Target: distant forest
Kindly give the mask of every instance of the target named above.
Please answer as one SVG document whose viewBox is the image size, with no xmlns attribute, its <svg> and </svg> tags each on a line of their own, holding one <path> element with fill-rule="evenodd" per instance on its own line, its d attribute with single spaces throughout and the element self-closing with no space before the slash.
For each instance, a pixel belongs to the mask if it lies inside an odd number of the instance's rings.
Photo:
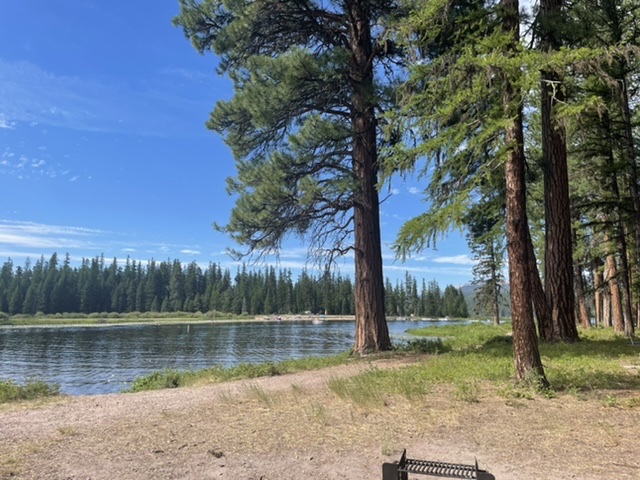
<svg viewBox="0 0 640 480">
<path fill-rule="evenodd" d="M 171 312 L 218 312 L 253 315 L 289 314 L 306 312 L 341 315 L 354 315 L 353 285 L 350 278 L 332 273 L 312 275 L 305 270 L 294 280 L 290 270 L 270 267 L 260 270 L 252 270 L 243 265 L 233 275 L 229 269 L 212 262 L 204 271 L 195 261 L 184 265 L 178 260 L 156 261 L 151 259 L 146 265 L 129 259 L 106 261 L 103 256 L 83 260 L 79 267 L 71 267 L 68 253 L 61 262 L 55 252 L 47 262 L 43 256 L 33 264 L 28 259 L 23 266 L 15 266 L 10 259 L 4 263 L 0 272 L 0 312 L 11 315 L 22 314 L 90 313 Z M 385 286 L 386 311 L 388 316 L 453 317 L 468 317 L 468 310 L 462 292 L 449 284 L 443 292 L 436 281 L 418 283 L 408 272 L 404 280 L 393 283 L 387 278 Z"/>
</svg>

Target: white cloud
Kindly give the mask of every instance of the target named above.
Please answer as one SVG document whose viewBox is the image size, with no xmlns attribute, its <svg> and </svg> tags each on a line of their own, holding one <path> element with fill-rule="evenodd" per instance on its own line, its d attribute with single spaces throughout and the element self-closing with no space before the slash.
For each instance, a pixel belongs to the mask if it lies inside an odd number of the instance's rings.
<svg viewBox="0 0 640 480">
<path fill-rule="evenodd" d="M 7 129 L 11 130 L 15 128 L 15 122 L 10 122 L 2 115 L 0 115 L 0 129 Z"/>
<path fill-rule="evenodd" d="M 191 249 L 182 249 L 184 250 L 180 250 L 180 253 L 188 255 L 200 255 L 201 253 L 200 251 Z"/>
<path fill-rule="evenodd" d="M 475 265 L 476 262 L 466 254 L 461 254 L 463 255 L 449 256 L 437 257 L 433 259 L 433 262 L 438 263 L 446 263 L 458 265 Z"/>
<path fill-rule="evenodd" d="M 409 187 L 408 190 L 409 193 L 415 195 L 419 195 L 421 192 L 421 190 L 416 187 Z"/>
<path fill-rule="evenodd" d="M 76 175 L 76 176 L 71 177 L 69 180 L 69 182 L 74 182 L 78 180 L 79 178 L 80 177 Z"/>
</svg>

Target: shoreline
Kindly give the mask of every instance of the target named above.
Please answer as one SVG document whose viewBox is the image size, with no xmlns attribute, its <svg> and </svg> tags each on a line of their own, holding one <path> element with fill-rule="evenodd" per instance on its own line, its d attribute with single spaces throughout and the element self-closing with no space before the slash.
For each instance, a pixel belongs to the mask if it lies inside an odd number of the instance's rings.
<svg viewBox="0 0 640 480">
<path fill-rule="evenodd" d="M 98 318 L 72 319 L 77 321 L 66 323 L 64 317 L 57 319 L 58 323 L 49 318 L 45 318 L 41 320 L 36 318 L 20 319 L 23 323 L 13 325 L 0 323 L 0 329 L 45 328 L 109 327 L 153 325 L 180 325 L 247 323 L 276 323 L 309 322 L 321 323 L 328 322 L 355 322 L 355 315 L 259 315 L 254 317 L 236 318 L 224 318 L 172 317 L 161 318 L 163 317 L 134 318 L 130 320 L 119 318 Z M 412 322 L 428 322 L 432 323 L 443 322 L 473 321 L 470 319 L 409 318 L 404 317 L 388 317 L 387 322 L 403 321 Z"/>
<path fill-rule="evenodd" d="M 273 319 L 253 317 L 254 318 L 222 318 L 218 319 L 210 318 L 163 318 L 133 319 L 129 321 L 122 319 L 86 319 L 86 321 L 82 321 L 71 323 L 47 323 L 46 320 L 42 324 L 37 320 L 29 320 L 28 323 L 16 325 L 0 324 L 0 329 L 41 328 L 63 328 L 96 327 L 136 326 L 147 325 L 171 325 L 214 324 L 247 323 L 268 323 L 313 322 L 315 317 L 285 318 L 290 316 L 282 316 L 279 320 Z M 349 318 L 346 316 L 328 316 L 322 321 L 355 321 L 354 317 Z"/>
</svg>

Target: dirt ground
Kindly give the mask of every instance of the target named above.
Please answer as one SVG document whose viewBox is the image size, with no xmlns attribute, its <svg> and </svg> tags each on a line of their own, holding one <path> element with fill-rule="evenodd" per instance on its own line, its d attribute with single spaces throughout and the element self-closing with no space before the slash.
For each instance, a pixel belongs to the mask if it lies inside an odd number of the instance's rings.
<svg viewBox="0 0 640 480">
<path fill-rule="evenodd" d="M 623 480 L 640 478 L 640 392 L 614 391 L 583 397 L 565 394 L 555 398 L 515 399 L 497 395 L 491 385 L 481 385 L 479 403 L 459 401 L 450 387 L 437 388 L 417 402 L 400 397 L 387 398 L 384 406 L 363 408 L 341 399 L 327 388 L 328 379 L 349 376 L 372 366 L 361 362 L 316 371 L 216 385 L 130 394 L 61 398 L 36 404 L 0 405 L 0 478 L 23 479 L 234 479 L 251 480 L 352 479 L 381 479 L 381 463 L 397 460 L 405 447 L 409 457 L 459 463 L 473 463 L 474 458 L 499 480 L 542 479 Z M 390 359 L 371 361 L 379 369 L 401 367 L 408 360 Z M 633 398 L 635 407 L 621 407 Z"/>
</svg>

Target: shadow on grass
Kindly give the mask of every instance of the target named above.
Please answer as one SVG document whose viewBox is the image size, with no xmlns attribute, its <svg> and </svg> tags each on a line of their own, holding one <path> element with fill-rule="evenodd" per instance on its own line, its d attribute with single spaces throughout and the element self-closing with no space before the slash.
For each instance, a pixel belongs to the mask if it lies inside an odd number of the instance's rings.
<svg viewBox="0 0 640 480">
<path fill-rule="evenodd" d="M 594 328 L 581 334 L 581 341 L 574 343 L 539 343 L 540 351 L 546 374 L 554 390 L 588 391 L 596 389 L 640 390 L 640 375 L 637 370 L 640 366 L 640 347 L 632 345 L 626 337 L 619 336 L 608 330 Z M 448 341 L 453 347 L 453 351 L 439 360 L 447 365 L 424 365 L 424 374 L 441 381 L 450 382 L 483 379 L 501 381 L 513 379 L 513 347 L 510 326 L 501 326 L 497 328 L 485 325 L 475 325 L 470 327 L 458 328 L 448 327 L 438 332 L 448 336 Z M 424 335 L 434 335 L 435 329 L 431 328 L 420 331 Z"/>
</svg>

